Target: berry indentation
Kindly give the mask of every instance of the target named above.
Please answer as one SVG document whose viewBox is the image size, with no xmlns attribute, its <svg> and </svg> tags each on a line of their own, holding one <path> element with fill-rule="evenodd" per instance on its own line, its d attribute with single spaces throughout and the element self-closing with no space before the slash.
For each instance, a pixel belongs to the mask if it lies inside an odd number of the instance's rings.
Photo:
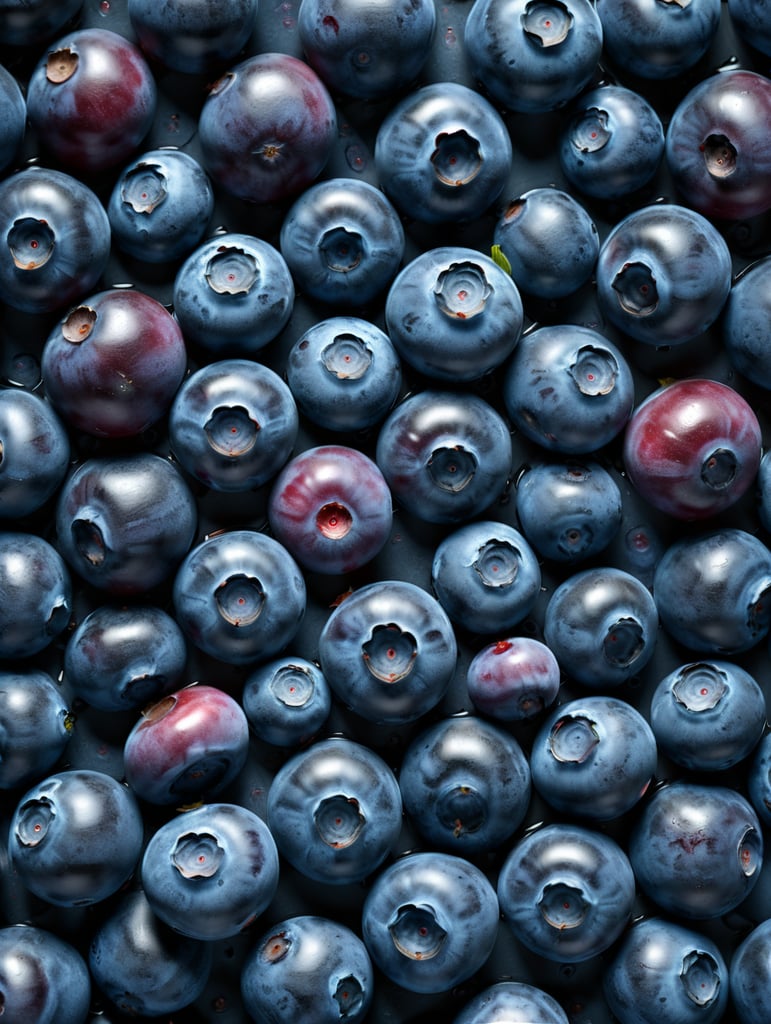
<svg viewBox="0 0 771 1024">
<path fill-rule="evenodd" d="M 93 308 L 86 306 L 79 306 L 71 311 L 62 324 L 62 333 L 65 339 L 73 344 L 80 344 L 90 336 L 97 321 L 98 314 Z"/>
<path fill-rule="evenodd" d="M 735 147 L 724 134 L 710 134 L 700 147 L 708 174 L 715 179 L 727 178 L 733 174 L 737 167 L 737 152 Z"/>
<path fill-rule="evenodd" d="M 371 365 L 373 356 L 371 348 L 359 337 L 351 333 L 342 333 L 335 336 L 329 344 L 324 347 L 320 354 L 321 363 L 329 373 L 340 380 L 358 380 L 365 376 Z"/>
<path fill-rule="evenodd" d="M 288 665 L 280 668 L 274 673 L 270 681 L 270 689 L 276 699 L 286 706 L 291 707 L 301 707 L 305 705 L 312 699 L 315 689 L 313 679 L 310 673 L 300 666 Z"/>
<path fill-rule="evenodd" d="M 718 965 L 714 958 L 708 953 L 700 950 L 691 950 L 683 959 L 680 974 L 680 980 L 688 999 L 700 1006 L 707 1006 L 716 1000 L 720 984 L 720 975 Z"/>
<path fill-rule="evenodd" d="M 218 294 L 227 294 L 236 295 L 249 292 L 260 278 L 259 266 L 254 256 L 237 247 L 231 246 L 221 246 L 208 263 L 205 273 L 205 278 L 209 287 Z"/>
<path fill-rule="evenodd" d="M 574 147 L 584 153 L 591 153 L 600 151 L 610 142 L 613 133 L 608 124 L 608 115 L 605 110 L 592 106 L 582 113 L 573 124 L 571 134 L 571 142 Z"/>
<path fill-rule="evenodd" d="M 514 582 L 517 577 L 521 561 L 521 553 L 516 547 L 507 541 L 494 540 L 487 541 L 478 551 L 477 556 L 472 566 L 485 586 L 493 588 L 509 586 Z"/>
<path fill-rule="evenodd" d="M 338 226 L 327 230 L 323 235 L 319 243 L 319 251 L 322 258 L 329 270 L 339 273 L 347 273 L 357 268 L 365 255 L 364 244 L 360 234 Z"/>
<path fill-rule="evenodd" d="M 544 48 L 558 46 L 564 43 L 572 30 L 574 18 L 566 5 L 556 0 L 532 0 L 526 6 L 524 12 L 521 16 L 521 24 L 526 37 L 534 43 Z"/>
<path fill-rule="evenodd" d="M 171 862 L 181 876 L 187 879 L 210 878 L 217 873 L 225 857 L 225 851 L 214 835 L 205 832 L 199 833 L 190 832 L 179 837 L 171 854 Z"/>
<path fill-rule="evenodd" d="M 726 674 L 715 666 L 708 663 L 696 663 L 682 668 L 672 686 L 672 694 L 677 703 L 683 706 L 687 711 L 697 713 L 711 710 L 718 705 L 723 697 L 728 691 L 728 683 Z"/>
<path fill-rule="evenodd" d="M 78 68 L 79 60 L 78 54 L 69 48 L 65 47 L 57 50 L 51 51 L 48 55 L 46 63 L 46 79 L 53 84 L 62 84 L 72 77 Z"/>
<path fill-rule="evenodd" d="M 569 714 L 559 718 L 551 728 L 548 740 L 551 753 L 559 762 L 580 764 L 588 760 L 600 742 L 600 737 L 594 721 L 584 715 L 576 714 Z"/>
<path fill-rule="evenodd" d="M 430 158 L 436 177 L 444 184 L 454 187 L 463 186 L 473 180 L 483 167 L 483 161 L 479 141 L 463 129 L 452 132 L 442 132 L 435 138 L 435 148 Z"/>
<path fill-rule="evenodd" d="M 165 200 L 167 196 L 166 178 L 161 169 L 157 164 L 142 162 L 126 173 L 121 189 L 121 198 L 124 203 L 131 206 L 136 213 L 149 214 Z"/>
<path fill-rule="evenodd" d="M 556 882 L 545 885 L 538 900 L 538 908 L 545 921 L 552 927 L 561 931 L 575 928 L 580 926 L 586 918 L 591 906 L 585 897 L 580 887 L 564 882 Z"/>
<path fill-rule="evenodd" d="M 457 493 L 463 490 L 474 477 L 477 467 L 477 460 L 475 456 L 460 445 L 438 448 L 432 452 L 426 466 L 428 473 L 432 480 L 440 489 L 453 493 Z"/>
<path fill-rule="evenodd" d="M 580 348 L 577 352 L 575 360 L 569 368 L 569 372 L 576 386 L 581 393 L 590 397 L 606 395 L 612 392 L 616 384 L 619 370 L 618 362 L 610 350 L 588 345 Z"/>
<path fill-rule="evenodd" d="M 349 975 L 339 980 L 332 997 L 338 1003 L 338 1013 L 341 1019 L 345 1021 L 349 1016 L 357 1017 L 360 1012 L 364 998 L 364 991 L 360 982 L 354 977 Z"/>
<path fill-rule="evenodd" d="M 316 526 L 320 533 L 326 538 L 333 541 L 342 539 L 349 533 L 353 526 L 353 518 L 350 511 L 343 505 L 337 502 L 331 502 L 321 506 L 316 515 Z"/>
<path fill-rule="evenodd" d="M 434 290 L 434 295 L 441 312 L 449 317 L 460 320 L 469 319 L 482 313 L 489 298 L 493 294 L 493 290 L 481 266 L 468 260 L 457 263 L 453 263 L 439 274 Z"/>
<path fill-rule="evenodd" d="M 49 224 L 44 220 L 31 217 L 22 217 L 14 222 L 7 235 L 7 244 L 15 266 L 20 270 L 29 271 L 36 270 L 45 265 L 53 253 L 56 242 L 55 235 Z"/>
<path fill-rule="evenodd" d="M 487 805 L 482 795 L 473 786 L 461 784 L 449 787 L 442 792 L 437 801 L 437 816 L 440 823 L 458 840 L 463 834 L 476 832 L 485 823 L 487 816 Z"/>
<path fill-rule="evenodd" d="M 434 910 L 429 906 L 408 904 L 399 907 L 388 929 L 394 944 L 400 953 L 412 960 L 423 960 L 430 959 L 437 955 L 445 940 L 447 933 L 437 920 Z"/>
<path fill-rule="evenodd" d="M 602 644 L 602 648 L 605 659 L 612 665 L 621 668 L 628 668 L 639 658 L 644 648 L 644 636 L 642 626 L 635 618 L 625 617 L 616 621 L 609 627 Z"/>
<path fill-rule="evenodd" d="M 367 820 L 361 811 L 359 803 L 355 798 L 341 794 L 336 794 L 320 801 L 314 812 L 314 823 L 323 843 L 335 849 L 346 849 L 358 840 Z"/>
<path fill-rule="evenodd" d="M 393 623 L 374 627 L 368 640 L 362 646 L 362 655 L 366 665 L 371 674 L 381 681 L 389 683 L 397 682 L 410 673 L 417 654 L 417 644 L 414 636 L 397 625 Z"/>
<path fill-rule="evenodd" d="M 723 490 L 729 488 L 736 476 L 738 468 L 738 461 L 735 453 L 729 449 L 719 448 L 709 454 L 702 464 L 701 471 L 701 479 L 711 490 Z"/>
<path fill-rule="evenodd" d="M 636 316 L 643 317 L 651 315 L 656 309 L 658 305 L 658 293 L 655 278 L 651 270 L 646 264 L 636 261 L 625 264 L 615 276 L 612 282 L 612 287 L 616 291 L 620 305 L 626 312 Z"/>
<path fill-rule="evenodd" d="M 215 591 L 215 599 L 219 613 L 227 622 L 236 627 L 250 625 L 258 618 L 262 611 L 266 600 L 266 595 L 260 579 L 241 573 L 228 577 Z"/>
<path fill-rule="evenodd" d="M 247 410 L 241 406 L 222 406 L 215 409 L 204 426 L 204 432 L 210 447 L 216 452 L 228 458 L 236 458 L 245 454 L 254 446 L 261 425 L 250 416 Z"/>
<path fill-rule="evenodd" d="M 19 812 L 16 828 L 16 835 L 19 842 L 26 847 L 36 847 L 45 839 L 56 813 L 55 809 L 47 797 L 43 797 L 26 802 Z"/>
</svg>

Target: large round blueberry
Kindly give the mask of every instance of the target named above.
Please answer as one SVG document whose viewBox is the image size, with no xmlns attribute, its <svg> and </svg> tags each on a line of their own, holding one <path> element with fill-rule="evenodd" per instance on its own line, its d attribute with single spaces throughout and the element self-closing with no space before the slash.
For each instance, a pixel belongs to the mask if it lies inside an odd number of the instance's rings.
<svg viewBox="0 0 771 1024">
<path fill-rule="evenodd" d="M 419 851 L 402 857 L 378 875 L 365 900 L 362 916 L 363 937 L 372 958 L 388 978 L 409 991 L 427 993 L 446 991 L 471 976 L 486 962 L 492 950 L 498 932 L 499 908 L 495 890 L 481 870 L 466 859 L 451 854 Z"/>
<path fill-rule="evenodd" d="M 361 716 L 371 721 L 401 723 L 413 721 L 437 705 L 446 692 L 456 667 L 457 643 L 449 618 L 437 600 L 419 586 L 401 580 L 380 580 L 357 589 L 334 609 L 324 625 L 319 640 L 319 657 L 323 671 L 337 697 Z"/>
<path fill-rule="evenodd" d="M 568 1024 L 568 1019 L 564 1011 L 556 999 L 544 990 L 523 982 L 513 981 L 500 981 L 485 988 L 470 1000 L 459 1014 L 453 1018 L 452 1024 L 485 1024 L 492 1020 L 505 1024 L 519 1024 L 526 1020 L 536 1020 L 541 1024 Z"/>
<path fill-rule="evenodd" d="M 402 827 L 402 799 L 397 781 L 383 759 L 368 747 L 340 736 L 317 741 L 288 760 L 276 774 L 268 791 L 267 820 L 280 852 L 303 875 L 313 880 L 335 885 L 343 885 L 362 880 L 377 870 L 394 848 Z"/>
<path fill-rule="evenodd" d="M 544 643 L 529 637 L 512 636 L 489 644 L 477 652 L 468 666 L 466 680 L 468 693 L 475 706 L 485 714 L 502 721 L 526 720 L 535 717 L 552 704 L 558 695 L 561 677 L 559 665 L 551 650 Z"/>
<path fill-rule="evenodd" d="M 761 1024 L 771 995 L 771 920 L 767 919 L 757 924 L 753 929 L 741 942 L 731 958 L 729 974 L 731 1001 L 743 1024 Z"/>
<path fill-rule="evenodd" d="M 19 154 L 26 130 L 26 102 L 20 86 L 13 74 L 3 66 L 0 70 L 0 172 L 5 172 Z"/>
<path fill-rule="evenodd" d="M 749 763 L 747 771 L 747 778 L 748 796 L 761 821 L 766 825 L 771 825 L 771 733 L 766 733 L 759 742 Z"/>
<path fill-rule="evenodd" d="M 771 357 L 764 342 L 765 337 L 764 328 L 771 316 L 771 257 L 766 257 L 750 265 L 732 284 L 722 321 L 723 343 L 733 366 L 749 380 L 761 387 L 771 390 Z"/>
<path fill-rule="evenodd" d="M 0 657 L 7 659 L 27 658 L 45 649 L 69 625 L 72 609 L 72 583 L 66 564 L 54 547 L 36 534 L 7 531 L 0 534 Z"/>
<path fill-rule="evenodd" d="M 255 668 L 245 679 L 241 702 L 251 729 L 257 737 L 271 744 L 282 747 L 299 747 L 314 738 L 329 717 L 332 704 L 331 688 L 317 663 L 287 654 Z"/>
<path fill-rule="evenodd" d="M 70 444 L 66 429 L 52 406 L 36 394 L 19 389 L 0 390 L 0 518 L 24 517 L 37 510 L 55 494 L 67 471 L 70 455 Z"/>
<path fill-rule="evenodd" d="M 11 789 L 23 785 L 27 786 L 34 780 L 42 777 L 52 770 L 67 746 L 75 722 L 61 690 L 49 674 L 41 670 L 20 671 L 8 669 L 0 672 L 0 790 Z"/>
<path fill-rule="evenodd" d="M 45 929 L 24 924 L 15 924 L 0 929 L 0 991 L 3 1013 L 7 1020 L 28 1024 L 82 1024 L 88 1017 L 91 998 L 91 980 L 87 966 L 81 954 L 73 945 Z"/>
</svg>

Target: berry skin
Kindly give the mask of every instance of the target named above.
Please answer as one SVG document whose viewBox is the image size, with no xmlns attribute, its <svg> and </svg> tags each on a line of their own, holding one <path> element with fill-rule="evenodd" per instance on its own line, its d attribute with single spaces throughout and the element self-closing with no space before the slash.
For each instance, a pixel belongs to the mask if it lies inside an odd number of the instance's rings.
<svg viewBox="0 0 771 1024">
<path fill-rule="evenodd" d="M 23 924 L 16 924 L 0 929 L 0 990 L 3 996 L 3 1012 L 7 1019 L 32 1024 L 81 1024 L 88 1016 L 91 998 L 91 980 L 87 966 L 80 952 L 72 945 L 46 929 Z"/>
<path fill-rule="evenodd" d="M 514 636 L 488 644 L 474 656 L 467 670 L 467 688 L 471 700 L 480 711 L 500 721 L 521 721 L 533 718 L 549 707 L 557 697 L 560 684 L 560 668 L 555 656 L 545 644 L 532 638 Z"/>
</svg>

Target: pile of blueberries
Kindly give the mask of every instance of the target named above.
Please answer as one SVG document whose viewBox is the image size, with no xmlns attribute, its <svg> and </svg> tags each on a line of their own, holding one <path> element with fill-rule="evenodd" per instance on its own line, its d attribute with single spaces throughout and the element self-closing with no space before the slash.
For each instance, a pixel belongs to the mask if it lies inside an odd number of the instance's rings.
<svg viewBox="0 0 771 1024">
<path fill-rule="evenodd" d="M 771 609 L 771 454 L 766 454 L 771 363 L 771 4 L 765 0 L 170 0 L 0 0 L 0 1016 L 13 1024 L 117 1024 L 135 1019 L 178 1024 L 409 1024 L 768 1024 L 771 1001 L 771 871 L 763 857 L 771 821 L 771 731 L 767 722 Z"/>
</svg>

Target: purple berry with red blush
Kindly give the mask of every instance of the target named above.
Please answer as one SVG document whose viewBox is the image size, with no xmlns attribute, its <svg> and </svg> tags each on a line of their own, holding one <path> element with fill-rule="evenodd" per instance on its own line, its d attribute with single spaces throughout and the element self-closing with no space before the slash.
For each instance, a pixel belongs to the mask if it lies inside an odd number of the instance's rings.
<svg viewBox="0 0 771 1024">
<path fill-rule="evenodd" d="M 466 681 L 469 697 L 480 711 L 500 721 L 524 721 L 534 718 L 554 703 L 558 695 L 561 678 L 559 663 L 550 648 L 540 641 L 529 637 L 516 636 L 488 644 L 475 654 L 468 667 Z"/>
</svg>

